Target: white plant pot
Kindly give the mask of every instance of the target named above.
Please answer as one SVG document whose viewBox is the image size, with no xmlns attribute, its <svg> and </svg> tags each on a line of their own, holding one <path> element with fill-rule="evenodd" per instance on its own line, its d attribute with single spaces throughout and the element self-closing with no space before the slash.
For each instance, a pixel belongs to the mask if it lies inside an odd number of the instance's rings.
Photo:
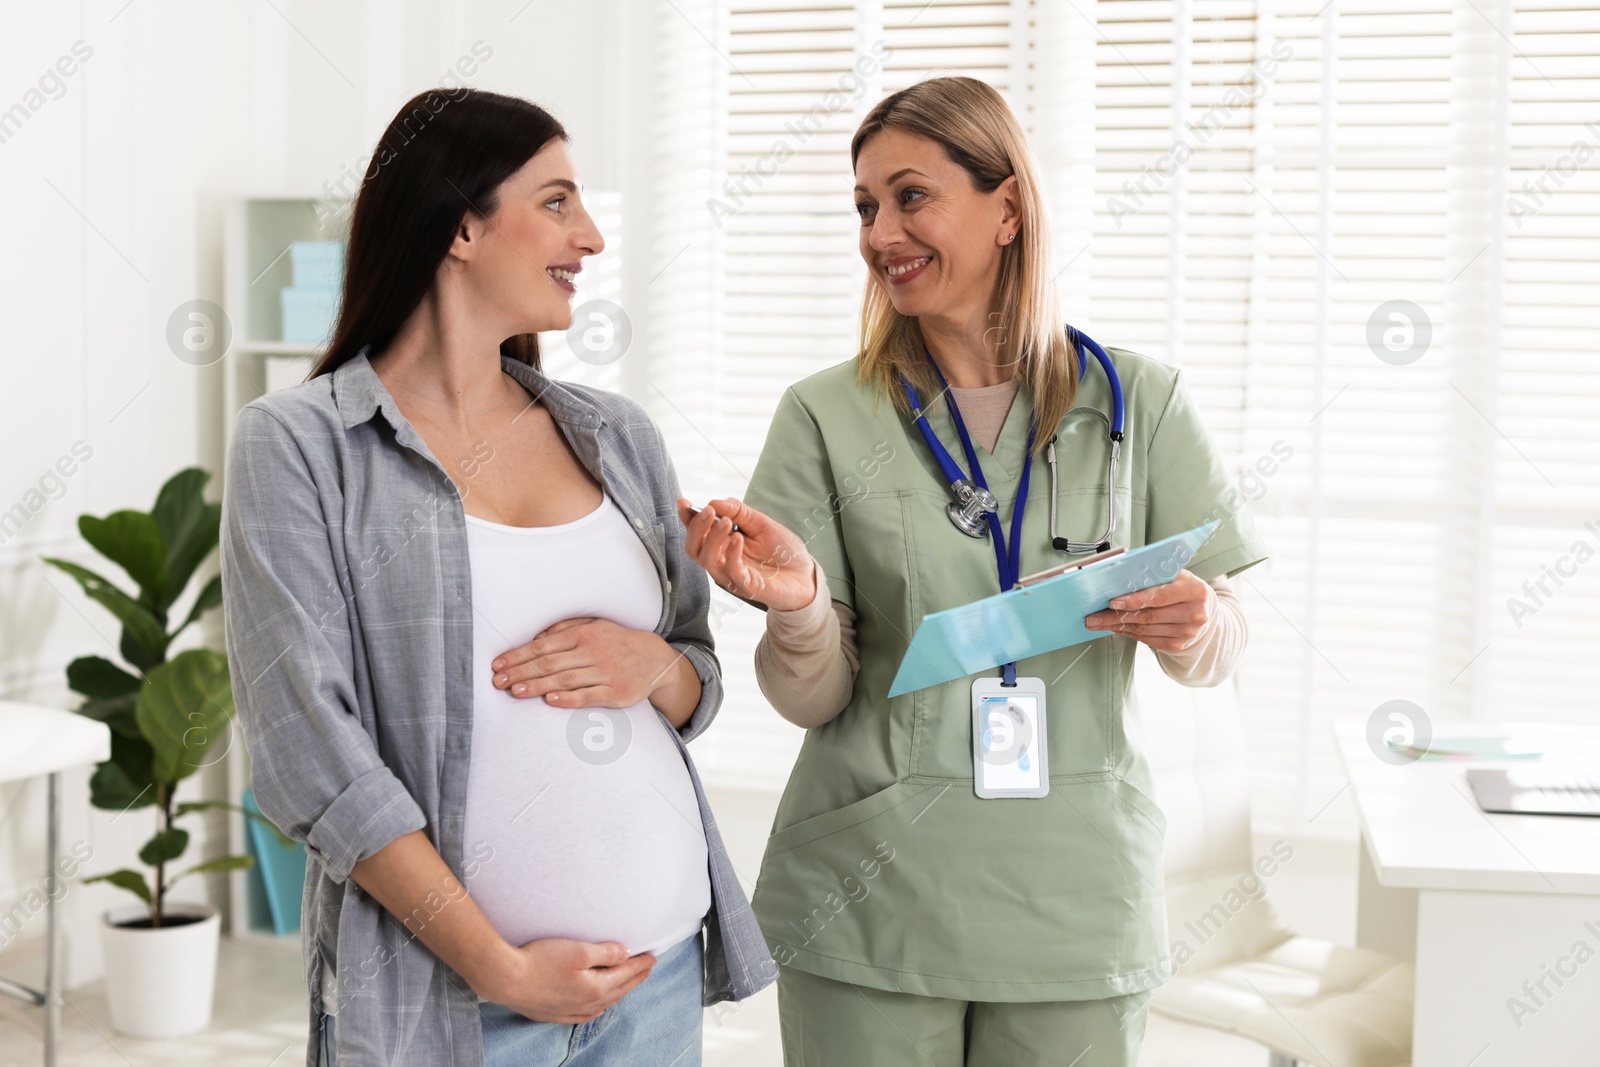
<svg viewBox="0 0 1600 1067">
<path fill-rule="evenodd" d="M 149 917 L 149 909 L 140 904 L 104 912 L 101 930 L 107 996 L 113 1027 L 126 1036 L 161 1038 L 191 1034 L 206 1028 L 211 1020 L 218 950 L 220 919 L 215 908 L 200 904 L 169 903 L 163 911 L 166 918 L 200 916 L 202 920 L 157 928 L 122 928 L 115 923 Z"/>
</svg>

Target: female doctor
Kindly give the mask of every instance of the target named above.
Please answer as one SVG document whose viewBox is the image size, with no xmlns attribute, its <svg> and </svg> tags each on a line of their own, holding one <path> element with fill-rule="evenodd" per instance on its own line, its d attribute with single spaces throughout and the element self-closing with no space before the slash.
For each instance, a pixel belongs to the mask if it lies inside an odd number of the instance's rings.
<svg viewBox="0 0 1600 1067">
<path fill-rule="evenodd" d="M 776 962 L 786 1067 L 850 1064 L 991 1067 L 1130 1065 L 1137 1060 L 1149 992 L 1169 976 L 1162 891 L 1163 816 L 1153 799 L 1152 774 L 1123 717 L 1137 642 L 1154 648 L 1166 673 L 1189 685 L 1214 685 L 1229 674 L 1245 642 L 1245 621 L 1226 579 L 1267 556 L 1175 367 L 1116 348 L 1103 364 L 1071 341 L 1058 313 L 1039 177 L 1016 119 L 996 90 L 971 78 L 934 78 L 887 97 L 862 122 L 851 143 L 860 251 L 868 269 L 859 355 L 793 385 L 783 395 L 744 500 L 719 498 L 695 514 L 680 500 L 689 553 L 727 590 L 768 609 L 756 674 L 775 709 L 808 730 L 770 835 L 752 903 Z M 892 698 L 885 695 L 922 617 L 1010 589 L 1012 579 L 1088 553 L 1102 540 L 1131 549 L 1214 520 L 1222 524 L 1176 577 L 1122 598 L 1085 621 L 1110 636 Z M 990 757 L 975 758 L 973 692 L 1013 678 L 1038 690 L 1049 785 L 1043 796 L 984 798 L 975 785 Z M 997 514 L 956 525 L 951 472 L 992 492 Z M 1120 459 L 1109 461 L 1117 405 L 1108 366 L 1121 386 Z M 1040 475 L 1052 444 L 1060 462 L 1055 485 Z"/>
</svg>

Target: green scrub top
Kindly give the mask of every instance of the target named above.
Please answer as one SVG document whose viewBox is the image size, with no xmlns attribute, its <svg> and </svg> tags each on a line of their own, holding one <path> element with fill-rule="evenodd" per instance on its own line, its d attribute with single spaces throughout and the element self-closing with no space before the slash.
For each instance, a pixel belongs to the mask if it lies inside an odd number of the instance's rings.
<svg viewBox="0 0 1600 1067">
<path fill-rule="evenodd" d="M 948 485 L 915 424 L 857 379 L 852 359 L 802 380 L 782 396 L 744 500 L 798 534 L 825 570 L 831 596 L 855 609 L 860 667 L 849 703 L 833 720 L 808 731 L 778 808 L 751 903 L 776 962 L 818 975 L 886 990 L 983 1002 L 1097 999 L 1148 990 L 1170 977 L 1162 880 L 1164 816 L 1156 804 L 1149 762 L 1131 740 L 1125 717 L 1137 642 L 1116 634 L 1017 662 L 1018 675 L 1042 678 L 1047 690 L 1048 796 L 1035 799 L 980 799 L 974 794 L 969 677 L 892 698 L 885 694 L 923 616 L 995 594 L 1000 585 L 992 542 L 963 535 L 947 518 Z M 1175 367 L 1125 350 L 1108 349 L 1123 385 L 1127 417 L 1116 488 L 1118 521 L 1112 542 L 1131 549 L 1219 518 L 1222 523 L 1187 568 L 1203 579 L 1239 572 L 1266 558 L 1266 550 Z M 1058 533 L 1080 541 L 1105 529 L 1107 425 L 1092 415 L 1068 412 L 1059 427 Z M 992 453 L 974 444 L 1008 537 L 1033 400 L 1023 384 Z M 1070 558 L 1049 545 L 1049 468 L 1041 453 L 1034 461 L 1019 563 L 1024 576 Z M 1081 380 L 1076 406 L 1111 412 L 1110 387 L 1097 362 Z M 964 469 L 968 466 L 945 402 L 926 412 L 934 432 Z"/>
</svg>

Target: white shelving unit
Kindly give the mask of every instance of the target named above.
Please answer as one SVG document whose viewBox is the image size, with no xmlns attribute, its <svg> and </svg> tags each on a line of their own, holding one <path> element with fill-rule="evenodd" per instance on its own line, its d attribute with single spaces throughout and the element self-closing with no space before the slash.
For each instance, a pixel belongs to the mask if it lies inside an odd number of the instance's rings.
<svg viewBox="0 0 1600 1067">
<path fill-rule="evenodd" d="M 282 342 L 280 291 L 291 282 L 290 243 L 301 240 L 346 240 L 349 210 L 337 211 L 337 205 L 316 197 L 265 196 L 234 199 L 228 206 L 225 227 L 225 309 L 233 329 L 233 339 L 224 363 L 226 439 L 231 439 L 233 413 L 271 388 L 302 381 L 320 350 L 317 346 Z"/>
<path fill-rule="evenodd" d="M 291 283 L 290 242 L 301 240 L 344 240 L 347 236 L 349 212 L 323 199 L 308 196 L 282 195 L 237 198 L 227 205 L 225 224 L 225 310 L 232 328 L 232 341 L 224 359 L 224 441 L 231 441 L 235 414 L 243 405 L 271 390 L 303 381 L 321 350 L 318 346 L 282 342 L 280 290 Z M 299 933 L 277 936 L 266 916 L 264 899 L 251 871 L 229 878 L 228 929 L 231 935 L 299 949 Z M 227 758 L 227 800 L 237 804 L 250 779 L 249 754 L 236 729 Z M 229 850 L 234 854 L 249 852 L 244 816 L 229 813 Z"/>
</svg>

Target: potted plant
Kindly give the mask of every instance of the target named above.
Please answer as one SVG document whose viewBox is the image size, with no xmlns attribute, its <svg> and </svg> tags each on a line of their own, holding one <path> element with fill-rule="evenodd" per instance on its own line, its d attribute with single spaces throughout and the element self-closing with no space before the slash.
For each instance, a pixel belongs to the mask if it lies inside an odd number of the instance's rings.
<svg viewBox="0 0 1600 1067">
<path fill-rule="evenodd" d="M 82 879 L 112 883 L 138 896 L 142 904 L 106 911 L 101 927 L 108 1000 L 115 1028 L 142 1038 L 177 1036 L 204 1029 L 211 1017 L 220 919 L 215 908 L 166 901 L 173 884 L 192 874 L 249 867 L 254 858 L 240 854 L 201 862 L 169 876 L 169 867 L 184 854 L 190 834 L 174 822 L 193 813 L 219 808 L 239 811 L 268 825 L 287 846 L 293 843 L 260 815 L 227 801 L 173 802 L 177 786 L 186 777 L 226 754 L 215 750 L 235 713 L 226 656 L 209 648 L 188 649 L 168 659 L 167 651 L 176 636 L 222 602 L 220 575 L 203 585 L 181 622 L 169 630 L 169 615 L 196 571 L 218 544 L 221 505 L 205 502 L 201 494 L 210 474 L 201 468 L 186 468 L 165 482 L 150 513 L 123 509 L 102 518 L 80 515 L 78 528 L 89 545 L 122 569 L 139 589 L 134 596 L 90 569 L 56 557 L 43 560 L 73 576 L 89 597 L 109 610 L 122 625 L 119 652 L 131 671 L 101 656 L 81 656 L 66 668 L 70 688 L 86 698 L 78 711 L 109 726 L 112 739 L 111 758 L 99 765 L 89 781 L 93 806 L 117 812 L 154 806 L 158 829 L 138 854 L 153 871 L 153 881 L 137 870 L 126 868 Z"/>
</svg>

